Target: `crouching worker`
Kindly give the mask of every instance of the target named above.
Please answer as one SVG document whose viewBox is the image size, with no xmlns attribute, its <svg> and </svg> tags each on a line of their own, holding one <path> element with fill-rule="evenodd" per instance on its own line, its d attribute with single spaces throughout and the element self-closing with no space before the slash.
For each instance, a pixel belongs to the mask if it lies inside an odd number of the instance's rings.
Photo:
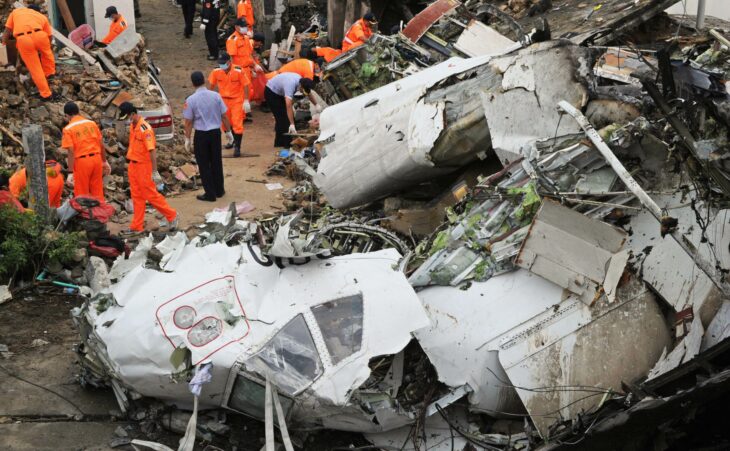
<svg viewBox="0 0 730 451">
<path fill-rule="evenodd" d="M 128 176 L 133 206 L 133 218 L 129 228 L 125 233 L 136 233 L 144 231 L 144 221 L 147 201 L 165 217 L 166 222 L 162 226 L 168 226 L 169 230 L 175 230 L 178 225 L 178 216 L 176 210 L 170 207 L 163 196 L 157 191 L 156 184 L 162 183 L 163 181 L 157 169 L 157 162 L 156 141 L 153 129 L 138 112 L 135 106 L 129 102 L 125 102 L 120 105 L 120 120 L 131 119 L 128 151 L 126 157 L 128 161 Z"/>
<path fill-rule="evenodd" d="M 50 208 L 60 208 L 64 185 L 64 178 L 61 165 L 57 162 L 53 160 L 47 160 L 45 163 L 49 204 Z M 10 191 L 16 198 L 22 202 L 27 201 L 28 196 L 27 191 L 28 184 L 27 179 L 27 169 L 23 167 L 10 177 L 9 186 Z"/>
<path fill-rule="evenodd" d="M 20 203 L 12 193 L 8 190 L 9 179 L 8 175 L 0 171 L 0 208 L 11 208 L 16 210 L 21 213 L 25 211 L 24 207 Z"/>
</svg>

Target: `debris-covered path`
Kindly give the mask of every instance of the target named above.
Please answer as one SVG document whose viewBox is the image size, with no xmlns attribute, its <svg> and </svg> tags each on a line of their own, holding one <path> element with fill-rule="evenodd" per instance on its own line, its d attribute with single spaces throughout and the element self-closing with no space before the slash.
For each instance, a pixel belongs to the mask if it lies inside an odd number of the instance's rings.
<svg viewBox="0 0 730 451">
<path fill-rule="evenodd" d="M 217 64 L 206 60 L 207 53 L 204 38 L 199 26 L 200 22 L 195 22 L 192 39 L 183 38 L 182 16 L 181 11 L 167 0 L 148 0 L 141 5 L 142 16 L 137 23 L 138 30 L 145 38 L 153 60 L 161 70 L 160 76 L 179 125 L 175 133 L 182 135 L 181 121 L 182 107 L 186 97 L 193 92 L 189 74 L 196 69 L 207 75 Z M 285 187 L 290 185 L 285 178 L 265 178 L 264 173 L 276 158 L 273 146 L 273 117 L 254 106 L 253 116 L 254 122 L 245 124 L 242 153 L 259 156 L 236 159 L 224 159 L 226 196 L 214 204 L 196 201 L 195 197 L 200 191 L 185 192 L 179 196 L 170 199 L 170 204 L 181 212 L 184 226 L 200 222 L 206 213 L 215 207 L 225 206 L 232 202 L 250 201 L 257 209 L 250 214 L 255 215 L 281 205 L 280 191 L 268 191 L 263 183 L 250 182 L 246 180 L 265 180 L 282 183 Z M 224 150 L 224 155 L 231 152 Z"/>
</svg>

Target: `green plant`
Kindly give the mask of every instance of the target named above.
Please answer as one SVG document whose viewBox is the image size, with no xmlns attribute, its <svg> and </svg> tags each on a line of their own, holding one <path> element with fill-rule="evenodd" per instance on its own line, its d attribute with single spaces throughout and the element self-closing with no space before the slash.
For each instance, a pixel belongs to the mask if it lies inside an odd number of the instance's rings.
<svg viewBox="0 0 730 451">
<path fill-rule="evenodd" d="M 27 278 L 34 277 L 46 262 L 51 259 L 56 260 L 63 264 L 71 260 L 77 249 L 79 240 L 79 234 L 56 232 L 37 215 L 31 212 L 22 213 L 9 206 L 0 206 L 0 284 L 7 284 L 9 279 Z"/>
</svg>

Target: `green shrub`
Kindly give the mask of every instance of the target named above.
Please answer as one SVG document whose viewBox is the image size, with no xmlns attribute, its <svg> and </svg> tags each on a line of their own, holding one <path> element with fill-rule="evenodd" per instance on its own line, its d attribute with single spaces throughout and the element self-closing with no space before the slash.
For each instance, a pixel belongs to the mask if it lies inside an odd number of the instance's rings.
<svg viewBox="0 0 730 451">
<path fill-rule="evenodd" d="M 9 279 L 31 278 L 40 271 L 47 260 L 54 259 L 63 264 L 69 262 L 77 249 L 79 240 L 79 234 L 56 232 L 39 217 L 31 212 L 21 213 L 9 206 L 1 206 L 0 211 L 0 284 L 7 284 Z"/>
</svg>

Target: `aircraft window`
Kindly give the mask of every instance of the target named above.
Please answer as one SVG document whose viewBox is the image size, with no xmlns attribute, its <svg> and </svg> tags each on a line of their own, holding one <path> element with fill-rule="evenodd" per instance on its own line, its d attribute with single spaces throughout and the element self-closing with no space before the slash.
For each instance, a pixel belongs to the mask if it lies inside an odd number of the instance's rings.
<svg viewBox="0 0 730 451">
<path fill-rule="evenodd" d="M 260 420 L 264 420 L 265 408 L 265 386 L 250 379 L 240 374 L 238 374 L 234 383 L 228 405 L 229 408 L 243 413 Z M 293 404 L 293 400 L 280 394 L 279 398 L 286 418 Z M 275 417 L 278 423 L 278 418 Z"/>
<path fill-rule="evenodd" d="M 361 349 L 363 330 L 363 300 L 360 294 L 326 302 L 311 309 L 319 326 L 332 360 L 335 365 L 349 356 L 357 352 Z"/>
<path fill-rule="evenodd" d="M 259 374 L 264 377 L 268 374 L 271 379 L 280 391 L 293 396 L 305 388 L 320 376 L 324 370 L 312 337 L 303 315 L 299 314 L 278 332 L 264 347 L 261 351 L 246 362 L 246 368 Z"/>
</svg>

